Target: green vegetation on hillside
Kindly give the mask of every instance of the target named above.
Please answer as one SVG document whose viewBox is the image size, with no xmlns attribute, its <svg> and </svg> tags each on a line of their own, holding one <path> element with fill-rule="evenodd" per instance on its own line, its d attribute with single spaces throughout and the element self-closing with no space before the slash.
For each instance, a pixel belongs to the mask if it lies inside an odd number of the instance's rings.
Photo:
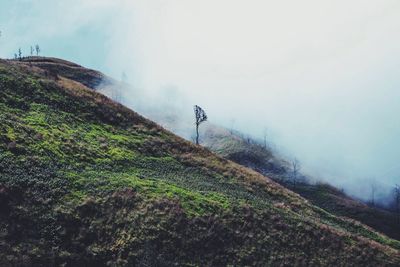
<svg viewBox="0 0 400 267">
<path fill-rule="evenodd" d="M 400 263 L 399 254 L 400 243 L 377 233 L 361 224 L 336 217 L 312 205 L 306 200 L 257 173 L 213 154 L 206 149 L 194 145 L 176 136 L 121 105 L 88 88 L 70 72 L 68 78 L 60 75 L 51 79 L 39 65 L 0 60 L 0 266 L 68 265 L 119 266 L 127 265 L 154 266 L 297 265 L 317 266 L 328 265 L 392 266 Z"/>
</svg>

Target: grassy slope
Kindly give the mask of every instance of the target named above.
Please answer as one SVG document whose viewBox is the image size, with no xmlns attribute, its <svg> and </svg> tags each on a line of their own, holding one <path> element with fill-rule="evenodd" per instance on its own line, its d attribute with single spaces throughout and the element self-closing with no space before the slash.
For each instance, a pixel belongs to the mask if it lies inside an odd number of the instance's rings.
<svg viewBox="0 0 400 267">
<path fill-rule="evenodd" d="M 257 144 L 249 144 L 244 138 L 237 135 L 232 135 L 229 131 L 214 126 L 208 127 L 204 134 L 205 145 L 218 154 L 257 171 L 267 175 L 280 183 L 284 186 L 294 191 L 310 201 L 315 205 L 324 209 L 338 216 L 343 216 L 357 220 L 395 239 L 400 240 L 400 226 L 397 220 L 396 214 L 382 209 L 370 207 L 348 196 L 339 190 L 330 185 L 319 183 L 315 184 L 299 183 L 294 189 L 291 181 L 287 181 L 284 176 L 286 163 L 278 159 L 268 150 Z"/>
<path fill-rule="evenodd" d="M 400 240 L 400 225 L 397 218 L 397 215 L 393 212 L 378 208 L 371 207 L 365 204 L 353 199 L 346 195 L 336 188 L 326 184 L 318 184 L 314 185 L 304 184 L 300 184 L 293 190 L 316 205 L 326 210 L 339 216 L 345 216 L 359 221 L 395 239 Z"/>
<path fill-rule="evenodd" d="M 66 264 L 72 266 L 88 264 L 95 265 L 115 265 L 170 266 L 174 264 L 185 265 L 310 265 L 399 265 L 399 242 L 387 238 L 360 224 L 338 218 L 312 205 L 302 198 L 255 172 L 221 158 L 170 133 L 128 109 L 91 90 L 82 84 L 64 77 L 54 80 L 45 77 L 46 73 L 26 63 L 0 61 L 0 266 L 18 264 L 31 266 L 36 265 Z"/>
</svg>

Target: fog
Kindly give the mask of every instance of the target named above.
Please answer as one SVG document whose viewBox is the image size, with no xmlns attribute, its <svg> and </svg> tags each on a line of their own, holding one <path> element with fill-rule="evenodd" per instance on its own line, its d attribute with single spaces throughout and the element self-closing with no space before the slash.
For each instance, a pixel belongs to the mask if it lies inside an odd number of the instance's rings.
<svg viewBox="0 0 400 267">
<path fill-rule="evenodd" d="M 24 11 L 24 17 L 15 11 L 13 17 L 16 29 L 13 41 L 6 44 L 5 34 L 0 40 L 5 48 L 0 55 L 10 54 L 17 41 L 25 45 L 39 38 L 48 46 L 49 54 L 78 60 L 81 64 L 101 70 L 118 79 L 124 71 L 134 89 L 125 95 L 124 103 L 137 103 L 136 98 L 146 99 L 140 102 L 150 108 L 168 103 L 175 103 L 181 114 L 191 114 L 193 103 L 202 106 L 208 114 L 211 122 L 229 127 L 234 118 L 236 129 L 260 138 L 265 128 L 269 129 L 269 140 L 288 157 L 296 157 L 301 161 L 304 172 L 344 188 L 350 193 L 366 199 L 371 181 L 376 181 L 384 191 L 400 181 L 400 125 L 399 120 L 400 102 L 400 2 L 395 0 L 357 0 L 349 1 L 307 0 L 299 1 L 171 0 L 93 1 L 39 1 L 34 4 L 33 11 Z M 15 1 L 22 5 L 33 5 L 31 1 Z M 36 25 L 24 33 L 24 25 Z M 67 45 L 55 42 L 59 39 L 64 40 Z M 82 28 L 90 33 L 82 35 Z"/>
</svg>

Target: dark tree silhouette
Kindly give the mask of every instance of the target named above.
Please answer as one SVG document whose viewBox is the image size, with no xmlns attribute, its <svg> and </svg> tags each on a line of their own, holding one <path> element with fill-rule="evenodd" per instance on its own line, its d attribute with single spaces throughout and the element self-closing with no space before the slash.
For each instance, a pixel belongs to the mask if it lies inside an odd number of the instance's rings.
<svg viewBox="0 0 400 267">
<path fill-rule="evenodd" d="M 207 116 L 205 112 L 202 108 L 197 105 L 195 105 L 194 108 L 196 129 L 196 143 L 198 146 L 199 142 L 199 125 L 203 122 L 207 120 Z"/>
<path fill-rule="evenodd" d="M 292 164 L 292 176 L 293 188 L 297 187 L 296 186 L 298 175 L 298 173 L 301 167 L 299 162 L 296 158 L 291 162 Z"/>
<path fill-rule="evenodd" d="M 246 141 L 248 144 L 252 144 L 251 143 L 252 140 L 250 135 L 247 135 L 246 137 Z"/>
<path fill-rule="evenodd" d="M 397 215 L 397 221 L 400 225 L 400 185 L 398 185 L 396 184 L 394 188 L 394 202 Z"/>
<path fill-rule="evenodd" d="M 34 53 L 34 49 L 33 46 L 30 46 L 30 54 L 32 57 Z"/>
<path fill-rule="evenodd" d="M 267 144 L 268 130 L 266 126 L 263 131 L 263 143 L 264 149 L 267 149 Z"/>
<path fill-rule="evenodd" d="M 375 198 L 377 187 L 375 180 L 372 180 L 371 183 L 370 188 L 371 186 L 371 204 L 374 208 L 375 206 Z"/>
<path fill-rule="evenodd" d="M 20 47 L 18 51 L 18 56 L 19 60 L 22 60 L 22 51 Z"/>
<path fill-rule="evenodd" d="M 231 136 L 233 134 L 234 130 L 235 119 L 231 119 L 231 123 L 230 132 Z"/>
<path fill-rule="evenodd" d="M 38 57 L 40 52 L 41 52 L 40 48 L 38 44 L 36 44 L 35 48 L 36 54 Z"/>
</svg>

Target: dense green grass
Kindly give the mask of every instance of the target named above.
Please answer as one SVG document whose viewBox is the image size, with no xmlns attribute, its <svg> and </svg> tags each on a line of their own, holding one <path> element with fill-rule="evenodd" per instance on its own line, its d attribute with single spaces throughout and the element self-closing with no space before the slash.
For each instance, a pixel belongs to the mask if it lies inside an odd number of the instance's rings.
<svg viewBox="0 0 400 267">
<path fill-rule="evenodd" d="M 207 150 L 184 141 L 126 108 L 83 86 L 61 77 L 57 80 L 47 77 L 43 71 L 32 69 L 23 63 L 0 62 L 0 265 L 104 265 L 119 266 L 123 265 L 160 266 L 183 265 L 189 266 L 204 265 L 346 265 L 390 265 L 399 263 L 398 253 L 399 243 L 380 235 L 360 224 L 340 219 L 312 205 L 305 200 L 256 173 L 214 155 Z M 74 72 L 69 71 L 69 79 Z"/>
</svg>

